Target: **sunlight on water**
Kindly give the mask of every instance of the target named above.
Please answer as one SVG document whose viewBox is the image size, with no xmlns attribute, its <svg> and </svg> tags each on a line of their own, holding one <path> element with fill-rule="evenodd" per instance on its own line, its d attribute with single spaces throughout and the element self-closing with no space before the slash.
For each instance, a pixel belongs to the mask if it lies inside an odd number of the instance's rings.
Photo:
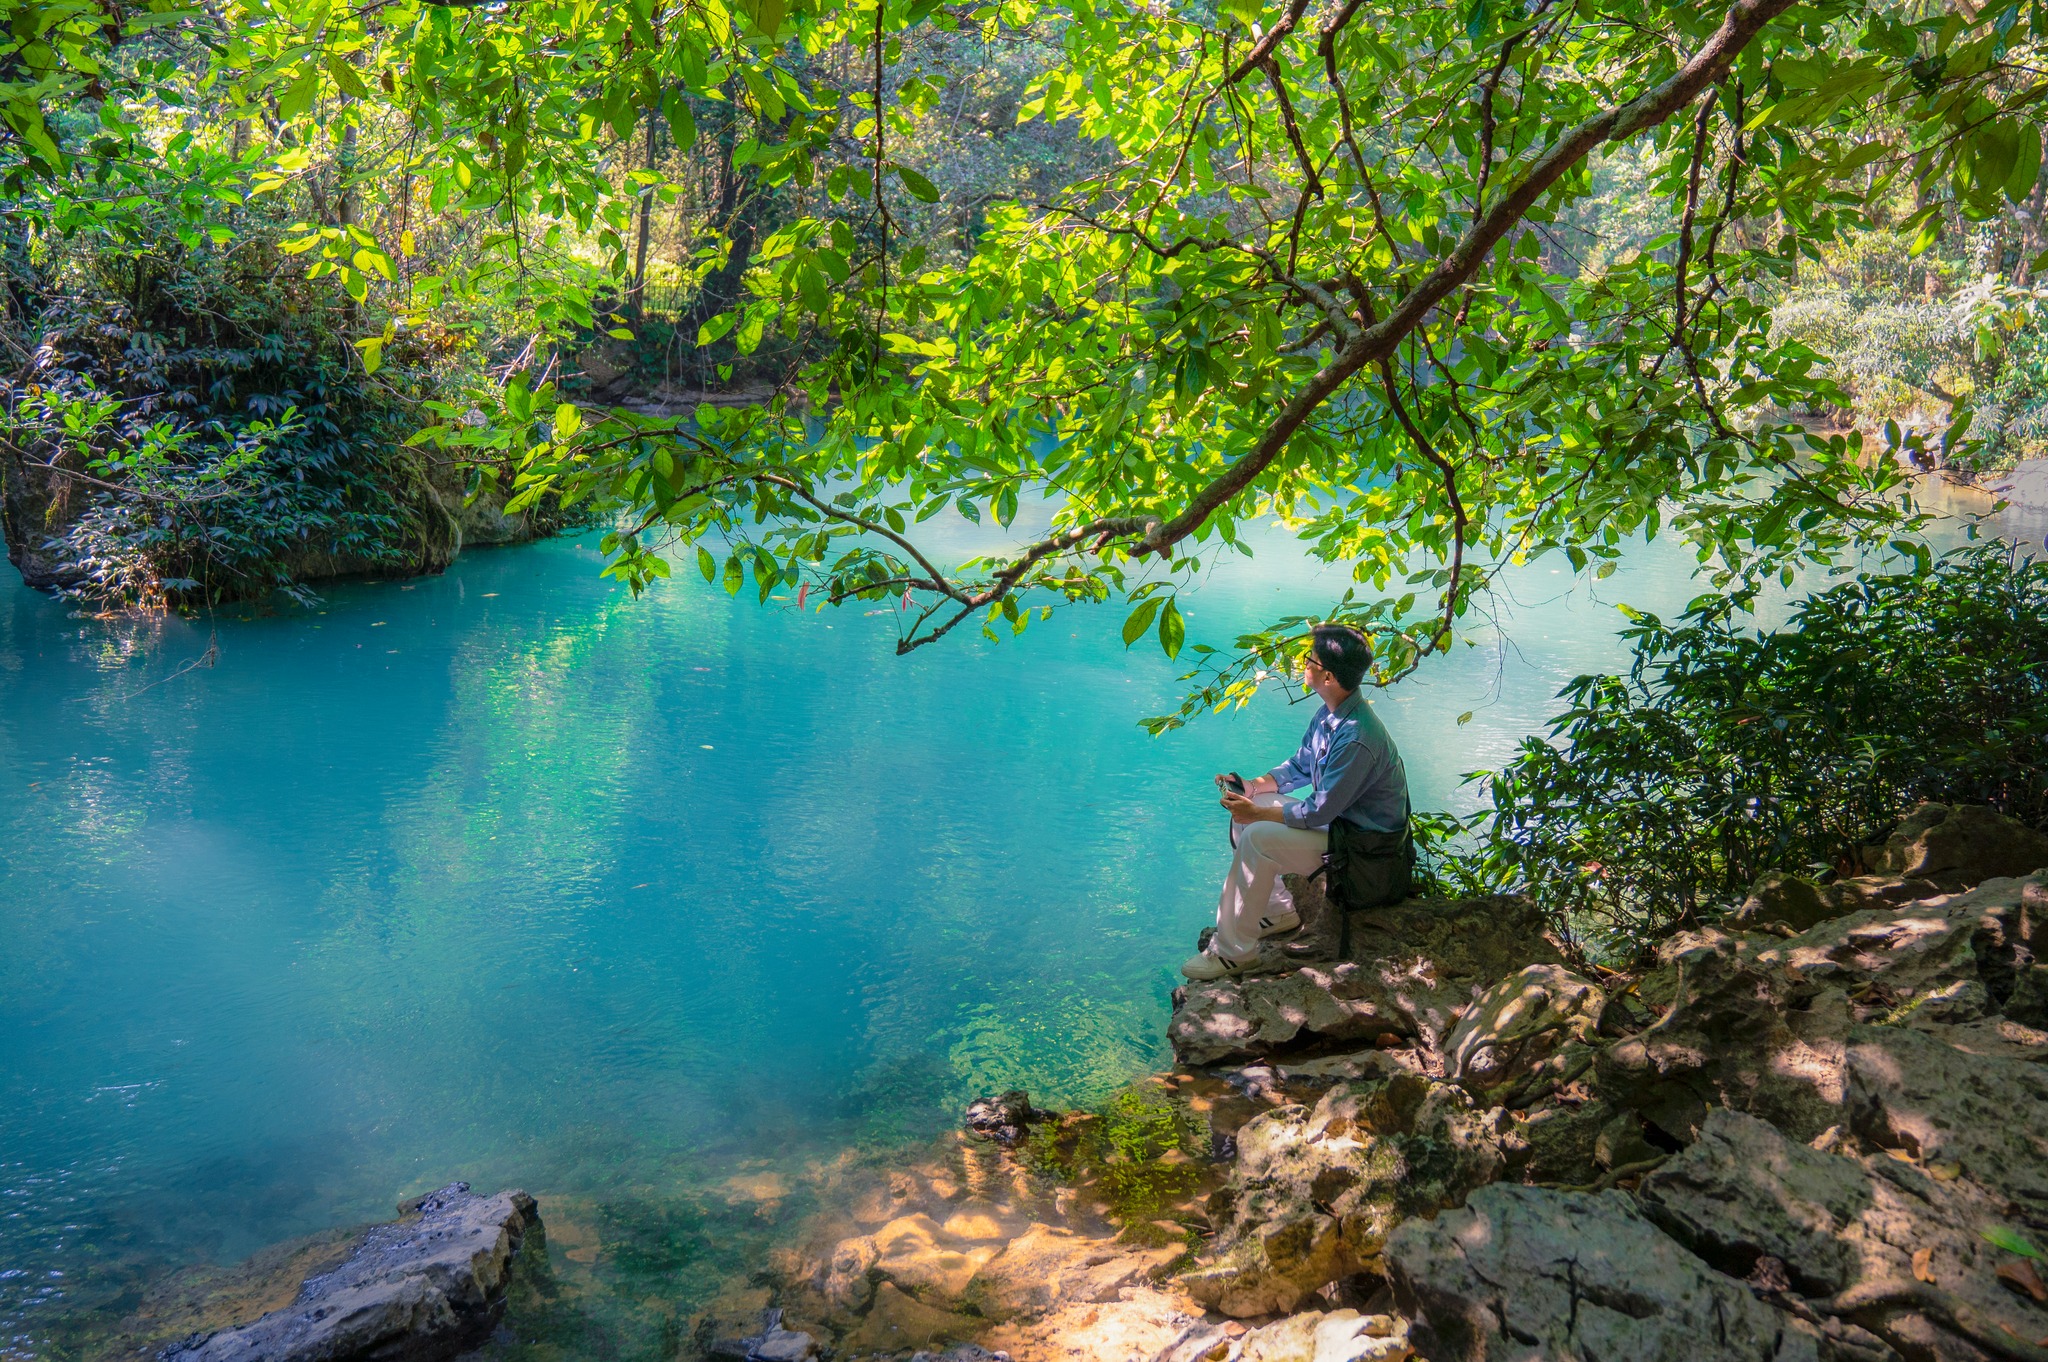
<svg viewBox="0 0 2048 1362">
<path fill-rule="evenodd" d="M 237 1260 L 263 1245 L 337 1224 L 387 1218 L 397 1197 L 456 1179 L 533 1189 L 573 1261 L 579 1232 L 640 1246 L 641 1285 L 686 1302 L 694 1253 L 737 1255 L 774 1220 L 776 1197 L 729 1194 L 846 1148 L 927 1136 L 977 1093 L 1023 1085 L 1045 1104 L 1085 1103 L 1157 1063 L 1174 968 L 1212 909 L 1223 832 L 1208 773 L 1261 770 L 1289 753 L 1310 711 L 1273 694 L 1252 710 L 1152 741 L 1136 722 L 1173 704 L 1176 672 L 1149 641 L 1126 653 L 1110 611 L 1070 610 L 1000 646 L 965 637 L 897 659 L 893 617 L 732 599 L 687 574 L 638 602 L 600 579 L 592 542 L 473 553 L 440 579 L 333 587 L 320 609 L 126 622 L 81 620 L 0 568 L 0 1090 L 0 1358 L 68 1355 L 77 1312 L 120 1313 L 165 1266 Z M 1560 684 L 1618 659 L 1615 602 L 1672 611 L 1693 592 L 1686 552 L 1657 544 L 1595 590 L 1539 564 L 1507 584 L 1500 642 L 1440 660 L 1377 701 L 1408 762 L 1418 807 L 1467 805 L 1458 774 L 1497 761 L 1545 718 Z M 1218 573 L 1186 601 L 1190 638 L 1222 644 L 1261 617 L 1324 603 L 1333 589 L 1278 543 Z M 218 635 L 219 665 L 178 673 Z"/>
</svg>

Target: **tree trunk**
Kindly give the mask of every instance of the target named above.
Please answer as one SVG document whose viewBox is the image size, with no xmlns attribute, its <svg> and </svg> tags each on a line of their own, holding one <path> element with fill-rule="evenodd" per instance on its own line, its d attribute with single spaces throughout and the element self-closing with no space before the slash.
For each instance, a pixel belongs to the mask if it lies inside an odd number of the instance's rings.
<svg viewBox="0 0 2048 1362">
<path fill-rule="evenodd" d="M 631 284 L 627 296 L 627 308 L 630 316 L 637 322 L 643 318 L 647 255 L 650 236 L 654 186 L 649 183 L 641 192 L 639 204 L 635 254 Z M 656 114 L 650 109 L 646 115 L 644 167 L 650 173 L 654 172 L 656 160 Z"/>
</svg>

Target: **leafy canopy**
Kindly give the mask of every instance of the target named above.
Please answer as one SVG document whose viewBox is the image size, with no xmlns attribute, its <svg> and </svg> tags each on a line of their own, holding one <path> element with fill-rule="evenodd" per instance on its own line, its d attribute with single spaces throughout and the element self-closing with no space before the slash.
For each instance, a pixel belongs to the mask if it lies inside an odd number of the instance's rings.
<svg viewBox="0 0 2048 1362">
<path fill-rule="evenodd" d="M 307 193 L 314 212 L 291 245 L 355 299 L 386 304 L 388 323 L 359 347 L 369 369 L 397 331 L 490 292 L 542 333 L 618 325 L 632 207 L 660 177 L 620 169 L 633 129 L 654 116 L 686 147 L 706 102 L 747 109 L 750 129 L 732 159 L 800 207 L 748 250 L 741 303 L 705 321 L 696 341 L 749 353 L 779 335 L 800 361 L 772 396 L 677 421 L 572 405 L 537 357 L 499 390 L 449 404 L 421 440 L 483 463 L 516 459 L 515 506 L 550 495 L 622 509 L 609 569 L 638 587 L 667 574 L 671 547 L 694 544 L 707 577 L 900 604 L 902 650 L 1072 601 L 1127 600 L 1126 635 L 1182 650 L 1178 587 L 1258 516 L 1278 516 L 1356 582 L 1327 612 L 1377 636 L 1384 681 L 1449 643 L 1497 571 L 1545 552 L 1600 573 L 1634 534 L 1683 533 L 1721 581 L 1750 580 L 1896 537 L 1915 523 L 1890 450 L 1806 434 L 1785 412 L 1845 402 L 1810 347 L 1772 335 L 1766 298 L 1802 254 L 1881 222 L 1931 240 L 1945 212 L 1982 217 L 2030 193 L 2039 172 L 2038 70 L 2048 19 L 2017 3 L 1966 11 L 1833 0 L 1603 6 L 1590 0 L 1470 0 L 1459 8 L 1364 0 L 1168 7 L 1138 0 L 1017 1 L 962 10 L 876 0 L 631 3 L 244 0 L 219 10 L 131 13 L 204 52 L 177 67 L 239 129 L 230 160 L 248 194 Z M 989 201 L 967 254 L 940 262 L 904 245 L 901 210 L 942 193 L 902 150 L 937 98 L 929 82 L 887 77 L 906 32 L 924 25 L 1054 30 L 1064 54 L 1036 79 L 1020 117 L 1065 123 L 1098 153 L 1053 193 Z M 1645 156 L 1663 229 L 1641 252 L 1583 268 L 1581 218 L 1601 156 Z M 1283 620 L 1203 660 L 1182 714 L 1243 700 L 1301 636 L 1303 620 Z M 1016 530 L 1014 550 L 960 565 L 921 548 L 918 524 L 949 510 Z M 143 138 L 138 83 L 96 116 L 157 156 L 197 155 L 191 136 Z M 418 234 L 452 217 L 485 225 L 457 257 L 415 262 Z M 22 132 L 11 149 L 36 169 L 57 164 Z"/>
</svg>

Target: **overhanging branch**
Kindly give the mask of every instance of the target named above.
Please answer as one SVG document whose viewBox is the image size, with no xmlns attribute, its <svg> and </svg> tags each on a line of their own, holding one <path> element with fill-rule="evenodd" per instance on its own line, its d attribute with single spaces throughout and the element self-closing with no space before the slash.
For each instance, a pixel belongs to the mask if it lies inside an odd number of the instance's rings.
<svg viewBox="0 0 2048 1362">
<path fill-rule="evenodd" d="M 1580 122 L 1551 146 L 1516 185 L 1479 214 L 1449 254 L 1379 322 L 1345 343 L 1294 395 L 1271 422 L 1253 450 L 1194 495 L 1183 510 L 1144 538 L 1139 551 L 1164 554 L 1250 485 L 1284 451 L 1292 437 L 1339 387 L 1368 365 L 1392 356 L 1400 345 L 1447 296 L 1473 276 L 1489 252 L 1566 173 L 1604 143 L 1620 141 L 1664 120 L 1725 76 L 1736 57 L 1770 21 L 1791 8 L 1797 0 L 1738 0 L 1706 43 L 1673 76 L 1633 100 Z"/>
</svg>

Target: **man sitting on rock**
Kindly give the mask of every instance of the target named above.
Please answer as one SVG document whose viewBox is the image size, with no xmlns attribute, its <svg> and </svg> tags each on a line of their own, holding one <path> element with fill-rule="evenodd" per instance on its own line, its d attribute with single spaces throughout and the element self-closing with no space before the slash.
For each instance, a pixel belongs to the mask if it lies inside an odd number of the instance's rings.
<svg viewBox="0 0 2048 1362">
<path fill-rule="evenodd" d="M 1216 930 L 1207 948 L 1183 964 L 1181 973 L 1193 980 L 1215 979 L 1244 968 L 1256 956 L 1260 939 L 1285 934 L 1301 926 L 1299 914 L 1273 902 L 1278 876 L 1284 873 L 1307 875 L 1321 868 L 1330 844 L 1330 826 L 1339 818 L 1369 833 L 1392 834 L 1404 828 L 1408 811 L 1405 769 L 1394 743 L 1358 689 L 1373 659 L 1370 645 L 1361 633 L 1341 625 L 1316 626 L 1303 667 L 1305 685 L 1323 699 L 1298 752 L 1286 763 L 1246 784 L 1233 774 L 1214 777 L 1234 822 L 1235 857 L 1219 898 Z M 1284 792 L 1312 787 L 1306 799 L 1285 798 Z"/>
</svg>

